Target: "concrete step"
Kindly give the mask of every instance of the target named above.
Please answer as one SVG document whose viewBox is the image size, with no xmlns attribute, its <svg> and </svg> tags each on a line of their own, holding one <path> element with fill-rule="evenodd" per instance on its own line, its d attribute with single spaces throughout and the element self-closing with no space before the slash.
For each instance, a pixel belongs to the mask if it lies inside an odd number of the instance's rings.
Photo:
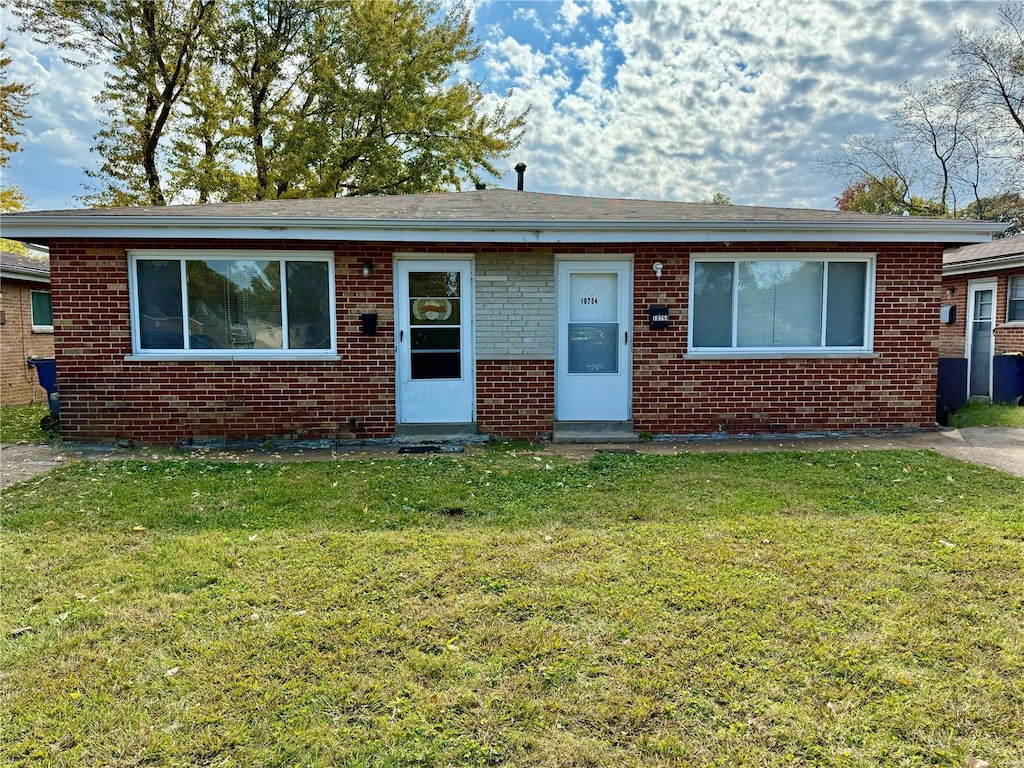
<svg viewBox="0 0 1024 768">
<path fill-rule="evenodd" d="M 563 421 L 555 423 L 552 438 L 553 443 L 639 443 L 639 438 L 634 430 L 632 421 L 615 422 L 593 421 Z"/>
<path fill-rule="evenodd" d="M 397 424 L 395 430 L 395 442 L 401 444 L 426 443 L 435 443 L 454 440 L 463 441 L 475 438 L 485 439 L 485 436 L 478 435 L 476 422 L 470 423 L 435 423 Z"/>
</svg>

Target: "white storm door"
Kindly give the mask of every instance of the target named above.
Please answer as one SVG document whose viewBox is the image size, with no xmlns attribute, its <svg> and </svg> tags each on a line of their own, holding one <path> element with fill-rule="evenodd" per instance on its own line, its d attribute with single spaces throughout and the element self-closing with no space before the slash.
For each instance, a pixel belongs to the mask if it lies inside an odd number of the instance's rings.
<svg viewBox="0 0 1024 768">
<path fill-rule="evenodd" d="M 987 397 L 991 395 L 992 364 L 994 348 L 994 313 L 997 282 L 973 282 L 968 284 L 966 343 L 968 366 L 968 397 Z"/>
<path fill-rule="evenodd" d="M 475 417 L 475 390 L 472 339 L 473 286 L 472 260 L 397 260 L 396 265 L 396 321 L 397 421 L 401 424 L 472 423 Z"/>
<path fill-rule="evenodd" d="M 560 260 L 557 269 L 557 282 L 556 421 L 628 421 L 631 414 L 631 375 L 632 317 L 631 261 L 586 261 Z"/>
</svg>

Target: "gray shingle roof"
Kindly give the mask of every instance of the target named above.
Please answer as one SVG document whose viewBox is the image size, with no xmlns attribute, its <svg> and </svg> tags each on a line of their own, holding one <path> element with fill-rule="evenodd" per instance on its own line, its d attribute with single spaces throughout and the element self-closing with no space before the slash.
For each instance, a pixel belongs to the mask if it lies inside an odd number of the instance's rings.
<svg viewBox="0 0 1024 768">
<path fill-rule="evenodd" d="M 807 241 L 976 243 L 987 241 L 1000 225 L 985 222 L 876 215 L 835 211 L 571 196 L 493 188 L 466 192 L 369 197 L 280 200 L 200 205 L 159 206 L 22 212 L 1 217 L 10 237 L 41 244 L 60 237 L 124 238 L 131 237 L 288 240 L 333 239 L 358 241 L 571 243 Z"/>
<path fill-rule="evenodd" d="M 965 246 L 944 252 L 943 261 L 944 266 L 959 265 L 1020 255 L 1024 255 L 1024 233 L 986 243 Z"/>
<path fill-rule="evenodd" d="M 0 266 L 5 272 L 9 271 L 48 276 L 50 271 L 48 257 L 44 255 L 24 255 L 0 250 Z"/>
<path fill-rule="evenodd" d="M 765 222 L 857 221 L 891 224 L 897 217 L 835 211 L 644 200 L 584 197 L 492 188 L 454 193 L 282 200 L 196 205 L 154 206 L 19 212 L 10 217 L 19 219 L 57 215 L 79 217 L 151 216 L 155 218 L 188 217 L 249 219 L 256 218 L 361 220 L 513 222 L 517 221 L 564 222 L 570 221 L 635 222 Z"/>
</svg>

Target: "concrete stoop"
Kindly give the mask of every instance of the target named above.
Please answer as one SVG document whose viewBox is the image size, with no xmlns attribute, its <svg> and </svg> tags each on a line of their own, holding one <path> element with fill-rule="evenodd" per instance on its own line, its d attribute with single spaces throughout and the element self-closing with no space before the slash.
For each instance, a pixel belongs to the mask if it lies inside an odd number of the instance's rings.
<svg viewBox="0 0 1024 768">
<path fill-rule="evenodd" d="M 634 430 L 632 421 L 617 422 L 591 421 L 563 421 L 555 423 L 552 438 L 553 443 L 577 444 L 594 443 L 639 443 L 639 437 Z"/>
</svg>

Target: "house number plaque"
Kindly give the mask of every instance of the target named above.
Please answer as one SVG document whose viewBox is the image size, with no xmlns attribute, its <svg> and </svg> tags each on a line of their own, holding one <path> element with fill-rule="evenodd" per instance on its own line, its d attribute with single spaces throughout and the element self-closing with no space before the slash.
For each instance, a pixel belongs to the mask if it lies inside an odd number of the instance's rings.
<svg viewBox="0 0 1024 768">
<path fill-rule="evenodd" d="M 652 329 L 663 329 L 668 327 L 669 323 L 669 307 L 666 305 L 649 305 L 648 309 L 649 319 L 649 327 Z"/>
</svg>

